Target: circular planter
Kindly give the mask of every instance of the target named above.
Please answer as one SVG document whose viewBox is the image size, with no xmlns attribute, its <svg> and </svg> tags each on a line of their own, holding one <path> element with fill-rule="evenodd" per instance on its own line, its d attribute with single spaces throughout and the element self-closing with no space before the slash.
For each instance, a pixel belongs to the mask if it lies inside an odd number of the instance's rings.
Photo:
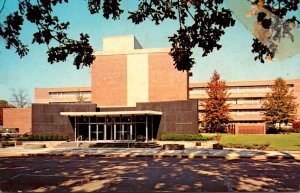
<svg viewBox="0 0 300 193">
<path fill-rule="evenodd" d="M 219 150 L 223 150 L 223 145 L 222 145 L 218 143 L 217 144 L 213 144 L 213 149 Z"/>
<path fill-rule="evenodd" d="M 176 144 L 164 144 L 163 146 L 163 150 L 183 150 L 184 149 L 184 145 Z"/>
<path fill-rule="evenodd" d="M 46 148 L 46 145 L 44 144 L 25 144 L 24 147 L 24 149 L 35 149 Z"/>
<path fill-rule="evenodd" d="M 201 146 L 201 142 L 196 142 L 195 145 L 197 146 Z"/>
</svg>

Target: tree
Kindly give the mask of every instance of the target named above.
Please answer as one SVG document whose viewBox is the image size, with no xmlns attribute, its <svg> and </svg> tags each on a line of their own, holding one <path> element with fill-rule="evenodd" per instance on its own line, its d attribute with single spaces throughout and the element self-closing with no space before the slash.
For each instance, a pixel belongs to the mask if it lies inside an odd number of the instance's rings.
<svg viewBox="0 0 300 193">
<path fill-rule="evenodd" d="M 78 92 L 76 95 L 76 102 L 79 103 L 84 103 L 87 98 L 82 95 L 79 89 Z"/>
<path fill-rule="evenodd" d="M 263 115 L 263 119 L 268 123 L 270 123 L 274 125 L 277 123 L 279 124 L 279 131 L 281 128 L 281 124 L 283 123 L 287 124 L 288 123 L 293 123 L 296 117 L 296 111 L 297 105 L 295 101 L 296 97 L 294 96 L 292 91 L 289 91 L 288 85 L 286 83 L 282 78 L 275 79 L 275 83 L 272 87 L 272 92 L 268 93 L 267 92 L 266 99 L 263 103 L 262 107 L 265 111 Z"/>
<path fill-rule="evenodd" d="M 220 39 L 225 33 L 225 29 L 234 25 L 235 21 L 230 10 L 225 8 L 222 0 L 140 0 L 136 11 L 129 12 L 129 18 L 134 24 L 138 24 L 148 19 L 152 20 L 157 25 L 167 19 L 175 20 L 179 21 L 179 28 L 173 36 L 169 37 L 172 47 L 170 54 L 173 58 L 175 67 L 179 70 L 190 70 L 195 63 L 194 58 L 192 58 L 192 49 L 196 47 L 201 48 L 203 52 L 202 56 L 206 56 L 213 51 L 221 48 Z M 93 54 L 93 49 L 89 42 L 89 36 L 84 33 L 80 34 L 79 41 L 68 37 L 67 31 L 70 22 L 61 22 L 57 16 L 53 15 L 53 8 L 61 4 L 67 4 L 69 0 L 18 0 L 19 9 L 7 16 L 5 21 L 0 23 L 0 36 L 5 40 L 7 49 L 14 47 L 20 57 L 25 56 L 29 50 L 27 45 L 23 43 L 20 37 L 23 23 L 26 20 L 35 25 L 37 30 L 33 35 L 32 43 L 41 44 L 46 44 L 48 47 L 48 62 L 52 63 L 66 60 L 67 56 L 74 55 L 74 60 L 73 64 L 78 68 L 91 65 L 95 58 Z M 257 0 L 252 3 L 257 4 L 271 12 L 281 19 L 292 23 L 299 22 L 295 17 L 287 18 L 289 12 L 298 10 L 299 1 L 261 0 Z M 120 4 L 122 0 L 86 0 L 90 14 L 99 14 L 102 10 L 102 14 L 105 19 L 111 18 L 114 20 L 119 19 L 124 10 L 122 9 Z M 269 47 L 261 43 L 258 39 L 254 39 L 252 52 L 258 54 L 255 58 L 263 62 L 263 56 L 274 57 L 276 49 L 276 45 Z M 260 22 L 260 25 L 269 28 L 269 20 L 266 22 Z M 288 30 L 281 28 L 279 34 L 283 35 Z M 5 0 L 3 0 L 2 11 L 5 6 Z M 263 20 L 261 13 L 257 18 Z"/>
<path fill-rule="evenodd" d="M 23 108 L 30 105 L 30 102 L 28 94 L 24 89 L 17 89 L 19 90 L 13 89 L 12 91 L 12 95 L 10 101 L 14 106 L 21 108 Z"/>
<path fill-rule="evenodd" d="M 216 72 L 218 71 L 214 71 L 213 75 L 208 83 L 206 90 L 208 97 L 209 98 L 204 99 L 204 117 L 203 121 L 205 129 L 209 132 L 218 132 L 223 131 L 230 118 L 229 115 L 229 104 L 226 104 L 226 101 L 229 95 L 227 92 L 226 83 L 225 81 L 220 80 L 220 75 Z"/>
</svg>

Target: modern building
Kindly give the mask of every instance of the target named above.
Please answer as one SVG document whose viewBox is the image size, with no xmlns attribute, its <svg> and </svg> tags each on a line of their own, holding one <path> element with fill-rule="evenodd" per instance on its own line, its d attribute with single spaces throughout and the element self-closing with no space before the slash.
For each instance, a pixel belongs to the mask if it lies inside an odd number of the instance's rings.
<svg viewBox="0 0 300 193">
<path fill-rule="evenodd" d="M 115 36 L 103 38 L 103 50 L 95 53 L 96 58 L 91 67 L 91 87 L 83 87 L 36 88 L 34 102 L 31 108 L 22 109 L 16 108 L 3 110 L 3 128 L 19 128 L 20 133 L 45 134 L 61 134 L 68 135 L 71 140 L 77 140 L 79 136 L 86 140 L 90 141 L 113 140 L 136 140 L 137 136 L 144 136 L 147 140 L 158 139 L 162 133 L 198 133 L 203 117 L 203 107 L 200 102 L 207 97 L 205 90 L 207 83 L 189 83 L 189 77 L 191 73 L 178 71 L 174 68 L 172 59 L 169 54 L 170 48 L 161 48 L 143 49 L 134 36 Z M 265 80 L 263 81 L 248 81 L 226 82 L 229 93 L 230 114 L 231 118 L 230 123 L 235 127 L 235 133 L 266 133 L 265 125 L 262 119 L 262 103 L 265 99 L 267 93 L 271 91 L 274 80 Z M 287 80 L 288 87 L 294 92 L 298 105 L 300 101 L 300 79 Z M 300 119 L 300 104 L 298 108 L 298 119 Z"/>
<path fill-rule="evenodd" d="M 261 81 L 244 81 L 226 82 L 227 87 L 229 95 L 227 102 L 229 104 L 231 121 L 229 122 L 232 124 L 249 126 L 247 127 L 254 129 L 254 125 L 260 125 L 264 123 L 262 118 L 263 116 L 264 109 L 262 109 L 262 104 L 265 99 L 268 92 L 271 92 L 271 88 L 274 84 L 274 80 L 265 80 Z M 207 83 L 199 82 L 201 83 L 190 83 L 189 88 L 190 99 L 198 99 L 198 117 L 200 126 L 203 119 L 204 108 L 201 104 L 201 101 L 207 97 L 206 89 Z M 297 109 L 297 119 L 300 119 L 300 79 L 290 79 L 286 81 L 290 90 L 292 90 L 296 98 L 296 101 L 299 105 Z"/>
<path fill-rule="evenodd" d="M 19 108 L 19 112 L 12 115 L 11 109 L 5 109 L 4 114 L 4 127 L 20 127 L 22 132 L 30 132 L 33 134 L 61 134 L 68 135 L 71 140 L 77 140 L 80 136 L 84 140 L 93 141 L 110 140 L 114 141 L 119 140 L 136 140 L 138 136 L 142 136 L 147 140 L 157 139 L 162 133 L 198 133 L 198 105 L 197 100 L 188 100 L 189 73 L 177 71 L 173 65 L 173 60 L 169 54 L 170 48 L 165 48 L 143 49 L 134 36 L 115 36 L 103 38 L 103 51 L 95 53 L 96 58 L 91 67 L 91 87 L 53 88 L 35 88 L 35 100 L 29 112 Z M 30 123 L 24 129 L 22 125 L 12 124 L 17 118 L 30 114 L 31 118 L 26 121 Z"/>
</svg>

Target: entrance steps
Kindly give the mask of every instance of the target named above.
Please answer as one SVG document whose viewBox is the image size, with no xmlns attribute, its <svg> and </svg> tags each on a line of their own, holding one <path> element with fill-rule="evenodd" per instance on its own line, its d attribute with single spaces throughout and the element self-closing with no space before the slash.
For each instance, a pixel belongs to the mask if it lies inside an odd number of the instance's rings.
<svg viewBox="0 0 300 193">
<path fill-rule="evenodd" d="M 157 148 L 161 147 L 160 145 L 155 142 L 79 142 L 79 147 L 80 149 L 93 148 Z M 65 142 L 60 144 L 54 147 L 59 148 L 77 148 L 77 142 Z"/>
<path fill-rule="evenodd" d="M 112 142 L 104 143 L 106 142 L 102 142 L 100 143 L 90 144 L 89 148 L 157 148 L 161 147 L 160 145 L 155 142 Z"/>
<path fill-rule="evenodd" d="M 77 142 L 65 142 L 60 144 L 59 143 L 56 147 L 55 145 L 55 148 L 77 148 Z M 79 148 L 89 148 L 89 147 L 91 143 L 89 143 L 79 142 Z"/>
</svg>

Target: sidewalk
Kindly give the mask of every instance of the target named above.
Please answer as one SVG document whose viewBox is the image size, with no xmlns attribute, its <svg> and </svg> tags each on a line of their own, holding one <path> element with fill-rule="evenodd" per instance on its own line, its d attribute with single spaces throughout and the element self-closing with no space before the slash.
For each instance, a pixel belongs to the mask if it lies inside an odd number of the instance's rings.
<svg viewBox="0 0 300 193">
<path fill-rule="evenodd" d="M 21 146 L 14 147 L 0 148 L 0 157 L 27 156 L 73 156 L 86 157 L 90 156 L 107 157 L 145 157 L 162 158 L 166 157 L 183 158 L 204 158 L 202 159 L 211 158 L 240 159 L 240 158 L 261 159 L 291 159 L 300 160 L 300 151 L 263 151 L 257 150 L 237 149 L 233 149 L 215 150 L 211 148 L 187 148 L 183 150 L 162 150 L 162 148 L 149 149 L 133 148 L 90 148 L 86 149 L 68 148 L 56 148 L 52 147 L 39 149 L 25 149 Z"/>
</svg>

